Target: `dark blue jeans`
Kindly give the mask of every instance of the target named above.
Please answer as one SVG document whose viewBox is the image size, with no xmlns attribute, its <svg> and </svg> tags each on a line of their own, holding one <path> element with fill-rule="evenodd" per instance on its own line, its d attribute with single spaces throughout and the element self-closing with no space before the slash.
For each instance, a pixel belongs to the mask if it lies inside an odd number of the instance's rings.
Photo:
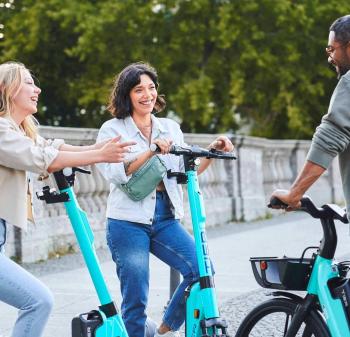
<svg viewBox="0 0 350 337">
<path fill-rule="evenodd" d="M 149 288 L 149 253 L 153 254 L 171 267 L 179 271 L 183 275 L 183 280 L 176 290 L 164 314 L 163 321 L 173 330 L 178 330 L 185 318 L 185 304 L 184 291 L 192 282 L 197 281 L 199 277 L 194 240 L 177 220 L 175 220 L 171 210 L 170 200 L 165 192 L 157 192 L 156 208 L 152 225 L 136 223 L 108 218 L 107 224 L 107 240 L 113 259 L 117 265 L 117 274 L 121 284 L 122 302 L 122 314 L 129 336 L 136 337 L 144 337 L 146 316 L 145 310 L 147 305 Z"/>
</svg>

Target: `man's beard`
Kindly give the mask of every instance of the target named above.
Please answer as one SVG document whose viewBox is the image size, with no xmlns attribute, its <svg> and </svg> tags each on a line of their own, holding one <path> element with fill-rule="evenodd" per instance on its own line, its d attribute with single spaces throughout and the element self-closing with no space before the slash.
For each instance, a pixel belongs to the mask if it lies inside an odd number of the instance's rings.
<svg viewBox="0 0 350 337">
<path fill-rule="evenodd" d="M 338 80 L 350 70 L 350 64 L 348 63 L 344 64 L 338 65 L 337 64 L 336 71 L 338 75 L 337 78 Z"/>
</svg>

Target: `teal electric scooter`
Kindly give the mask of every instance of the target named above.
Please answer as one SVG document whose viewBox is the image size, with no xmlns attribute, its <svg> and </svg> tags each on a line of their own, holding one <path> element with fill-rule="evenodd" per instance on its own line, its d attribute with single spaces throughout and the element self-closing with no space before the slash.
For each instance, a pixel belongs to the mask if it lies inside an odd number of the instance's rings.
<svg viewBox="0 0 350 337">
<path fill-rule="evenodd" d="M 174 155 L 183 156 L 185 172 L 174 172 L 168 171 L 167 178 L 176 178 L 178 183 L 183 184 L 187 184 L 187 188 L 191 214 L 193 231 L 195 241 L 197 258 L 200 276 L 199 281 L 191 285 L 186 291 L 186 310 L 185 333 L 185 337 L 200 337 L 219 336 L 223 337 L 227 336 L 227 325 L 225 320 L 220 318 L 214 284 L 213 275 L 207 242 L 205 227 L 206 218 L 203 199 L 200 191 L 197 174 L 197 168 L 201 158 L 226 159 L 236 159 L 233 153 L 218 151 L 214 149 L 208 150 L 196 146 L 182 147 L 174 145 L 169 152 Z"/>
<path fill-rule="evenodd" d="M 72 320 L 72 337 L 128 337 L 128 335 L 120 314 L 117 309 L 115 304 L 112 300 L 101 270 L 99 261 L 94 248 L 94 237 L 85 212 L 80 208 L 73 189 L 75 178 L 75 172 L 90 174 L 90 172 L 79 168 L 67 169 L 53 173 L 58 188 L 60 192 L 59 193 L 47 186 L 44 187 L 41 193 L 37 193 L 38 199 L 46 201 L 47 204 L 54 203 L 64 203 L 68 215 L 73 228 L 83 256 L 98 296 L 100 303 L 99 309 L 84 313 L 79 315 Z"/>
<path fill-rule="evenodd" d="M 191 215 L 200 277 L 199 281 L 191 285 L 186 291 L 186 337 L 228 336 L 226 321 L 220 318 L 217 302 L 210 259 L 205 231 L 205 223 L 206 219 L 203 200 L 199 187 L 196 169 L 199 164 L 199 157 L 222 159 L 235 159 L 234 154 L 213 150 L 207 150 L 194 146 L 187 147 L 173 146 L 170 153 L 176 155 L 183 156 L 185 172 L 167 172 L 168 178 L 176 178 L 178 183 L 187 184 Z M 88 174 L 91 172 L 78 168 L 60 170 L 54 174 L 59 193 L 47 186 L 44 187 L 42 192 L 37 194 L 38 198 L 49 203 L 64 203 L 65 207 L 79 244 L 82 253 L 101 304 L 98 310 L 93 310 L 79 315 L 72 320 L 72 337 L 128 337 L 127 331 L 120 315 L 108 291 L 94 247 L 94 237 L 85 212 L 80 208 L 73 190 L 76 172 Z"/>
</svg>

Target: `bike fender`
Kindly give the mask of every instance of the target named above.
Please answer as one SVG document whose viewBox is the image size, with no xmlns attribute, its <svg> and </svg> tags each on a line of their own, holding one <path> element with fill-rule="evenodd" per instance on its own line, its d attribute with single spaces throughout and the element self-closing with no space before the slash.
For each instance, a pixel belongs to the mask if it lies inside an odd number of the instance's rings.
<svg viewBox="0 0 350 337">
<path fill-rule="evenodd" d="M 274 291 L 273 293 L 272 291 L 272 296 L 277 297 L 285 297 L 295 301 L 295 302 L 300 303 L 303 301 L 303 298 L 300 296 L 293 293 L 291 293 L 284 291 Z"/>
<path fill-rule="evenodd" d="M 303 301 L 303 298 L 300 296 L 296 295 L 296 294 L 283 291 L 274 291 L 276 292 L 272 292 L 272 296 L 277 297 L 283 297 L 291 300 L 299 304 Z M 312 314 L 314 314 L 320 317 L 324 320 L 324 318 L 322 314 L 321 313 L 321 309 L 319 303 L 318 303 L 314 305 L 312 312 Z"/>
</svg>

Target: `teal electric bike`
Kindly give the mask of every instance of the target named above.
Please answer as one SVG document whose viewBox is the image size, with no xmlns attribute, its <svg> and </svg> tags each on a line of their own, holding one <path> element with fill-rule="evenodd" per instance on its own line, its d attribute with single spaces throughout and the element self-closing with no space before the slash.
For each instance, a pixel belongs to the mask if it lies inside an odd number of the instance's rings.
<svg viewBox="0 0 350 337">
<path fill-rule="evenodd" d="M 183 157 L 185 172 L 167 172 L 167 177 L 177 179 L 178 184 L 187 184 L 190 207 L 200 276 L 199 280 L 186 289 L 186 337 L 192 337 L 227 336 L 227 325 L 224 319 L 220 318 L 213 279 L 213 273 L 209 256 L 208 246 L 205 231 L 205 223 L 206 219 L 203 200 L 199 187 L 196 169 L 197 169 L 200 157 L 231 160 L 236 158 L 232 153 L 226 153 L 212 149 L 208 150 L 196 146 L 182 147 L 174 145 L 169 153 Z M 72 320 L 72 337 L 129 337 L 119 312 L 108 291 L 94 247 L 94 237 L 85 212 L 80 208 L 73 189 L 76 172 L 88 174 L 91 172 L 78 168 L 66 169 L 54 173 L 54 178 L 58 187 L 59 193 L 47 186 L 44 187 L 41 193 L 37 193 L 38 198 L 48 203 L 64 203 L 66 210 L 74 231 L 83 256 L 101 304 L 98 309 L 79 315 Z"/>
<path fill-rule="evenodd" d="M 304 337 L 350 337 L 350 281 L 348 275 L 350 261 L 345 261 L 338 263 L 334 261 L 334 257 L 337 245 L 337 235 L 334 220 L 338 220 L 344 223 L 348 223 L 346 212 L 337 205 L 327 204 L 318 209 L 309 198 L 304 196 L 301 201 L 301 210 L 320 220 L 323 232 L 323 237 L 318 247 L 306 247 L 300 258 L 254 257 L 250 259 L 256 280 L 263 288 L 278 289 L 272 293 L 272 298 L 259 305 L 250 312 L 242 322 L 235 337 L 259 337 L 268 336 L 293 337 L 297 336 Z M 270 202 L 270 206 L 279 206 L 285 209 L 286 205 L 274 197 Z M 305 257 L 305 252 L 309 249 L 316 250 L 309 259 Z M 290 291 L 306 291 L 305 297 Z"/>
</svg>

